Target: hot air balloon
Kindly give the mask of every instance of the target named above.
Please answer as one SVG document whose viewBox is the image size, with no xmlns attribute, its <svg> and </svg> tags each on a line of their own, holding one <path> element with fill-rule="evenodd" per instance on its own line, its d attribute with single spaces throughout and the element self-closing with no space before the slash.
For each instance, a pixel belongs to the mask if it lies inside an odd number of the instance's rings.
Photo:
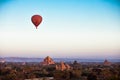
<svg viewBox="0 0 120 80">
<path fill-rule="evenodd" d="M 35 25 L 36 29 L 37 29 L 39 25 L 42 21 L 42 17 L 39 15 L 33 15 L 31 18 L 32 23 Z"/>
</svg>

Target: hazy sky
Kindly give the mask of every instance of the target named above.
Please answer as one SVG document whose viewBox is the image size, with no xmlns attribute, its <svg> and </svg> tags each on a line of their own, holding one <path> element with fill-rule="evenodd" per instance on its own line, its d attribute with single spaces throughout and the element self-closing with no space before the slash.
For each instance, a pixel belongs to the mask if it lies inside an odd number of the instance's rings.
<svg viewBox="0 0 120 80">
<path fill-rule="evenodd" d="M 0 56 L 23 57 L 44 57 L 48 55 L 52 57 L 67 57 L 94 58 L 120 58 L 120 5 L 120 1 L 118 0 L 0 0 Z M 31 16 L 35 14 L 38 14 L 42 16 L 43 20 L 37 30 L 34 26 L 31 22 Z"/>
</svg>

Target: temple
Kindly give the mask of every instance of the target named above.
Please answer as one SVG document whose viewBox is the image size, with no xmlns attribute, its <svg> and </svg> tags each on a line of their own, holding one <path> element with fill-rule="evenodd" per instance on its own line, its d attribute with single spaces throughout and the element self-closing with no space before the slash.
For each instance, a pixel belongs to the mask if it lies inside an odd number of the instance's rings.
<svg viewBox="0 0 120 80">
<path fill-rule="evenodd" d="M 55 64 L 55 63 L 52 58 L 51 58 L 48 56 L 43 60 L 44 61 L 39 64 L 44 65 L 48 65 Z"/>
</svg>

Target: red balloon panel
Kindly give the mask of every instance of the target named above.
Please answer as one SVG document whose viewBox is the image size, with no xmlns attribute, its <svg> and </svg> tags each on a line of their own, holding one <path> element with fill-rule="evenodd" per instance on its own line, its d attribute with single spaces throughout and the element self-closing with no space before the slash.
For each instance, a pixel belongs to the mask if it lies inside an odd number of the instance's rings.
<svg viewBox="0 0 120 80">
<path fill-rule="evenodd" d="M 42 17 L 39 15 L 33 15 L 31 19 L 32 22 L 35 26 L 37 30 L 38 25 L 42 22 Z"/>
</svg>

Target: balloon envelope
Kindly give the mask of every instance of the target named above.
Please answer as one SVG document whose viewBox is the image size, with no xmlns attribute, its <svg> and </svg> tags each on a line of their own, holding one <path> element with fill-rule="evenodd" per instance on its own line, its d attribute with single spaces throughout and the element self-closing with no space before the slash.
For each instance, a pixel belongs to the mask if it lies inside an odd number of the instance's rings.
<svg viewBox="0 0 120 80">
<path fill-rule="evenodd" d="M 42 17 L 39 15 L 33 15 L 31 18 L 32 23 L 35 25 L 36 29 L 37 29 L 37 28 L 42 21 Z"/>
</svg>

